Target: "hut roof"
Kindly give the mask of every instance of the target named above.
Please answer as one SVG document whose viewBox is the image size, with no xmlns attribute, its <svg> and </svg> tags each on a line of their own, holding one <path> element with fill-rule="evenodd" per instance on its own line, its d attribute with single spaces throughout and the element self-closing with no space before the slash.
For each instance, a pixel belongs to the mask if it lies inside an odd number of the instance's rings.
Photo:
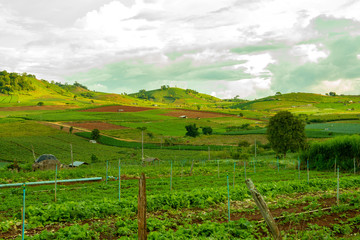
<svg viewBox="0 0 360 240">
<path fill-rule="evenodd" d="M 57 160 L 57 159 L 54 155 L 50 154 L 44 154 L 42 155 L 34 162 L 39 163 L 45 160 Z"/>
<path fill-rule="evenodd" d="M 72 165 L 72 163 L 68 165 L 71 167 L 77 167 L 84 164 L 84 165 L 88 165 L 88 163 L 79 161 L 74 161 Z"/>
</svg>

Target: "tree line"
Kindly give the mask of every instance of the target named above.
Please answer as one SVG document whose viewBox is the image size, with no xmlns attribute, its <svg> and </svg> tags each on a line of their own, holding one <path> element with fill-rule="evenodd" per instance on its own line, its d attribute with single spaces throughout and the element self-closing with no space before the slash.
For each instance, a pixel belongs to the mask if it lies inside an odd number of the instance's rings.
<svg viewBox="0 0 360 240">
<path fill-rule="evenodd" d="M 0 71 L 0 93 L 7 94 L 9 94 L 18 91 L 28 91 L 35 90 L 35 86 L 33 86 L 31 79 L 35 79 L 35 76 L 30 74 L 24 73 L 20 74 L 16 73 L 8 73 L 8 72 L 4 70 L 5 71 Z"/>
</svg>

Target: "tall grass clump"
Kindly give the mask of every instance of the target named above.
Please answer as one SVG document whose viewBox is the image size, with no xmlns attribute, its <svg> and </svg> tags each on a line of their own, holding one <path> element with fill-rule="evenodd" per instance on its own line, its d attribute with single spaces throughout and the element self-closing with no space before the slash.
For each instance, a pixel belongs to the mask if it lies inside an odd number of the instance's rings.
<svg viewBox="0 0 360 240">
<path fill-rule="evenodd" d="M 334 169 L 335 165 L 344 171 L 352 171 L 354 168 L 354 157 L 357 169 L 359 166 L 360 150 L 360 135 L 353 135 L 351 136 L 344 136 L 336 137 L 332 139 L 322 142 L 317 142 L 311 143 L 309 147 L 300 154 L 300 158 L 302 162 L 302 166 L 306 166 L 307 159 L 309 161 L 309 168 L 317 170 L 327 170 Z"/>
</svg>

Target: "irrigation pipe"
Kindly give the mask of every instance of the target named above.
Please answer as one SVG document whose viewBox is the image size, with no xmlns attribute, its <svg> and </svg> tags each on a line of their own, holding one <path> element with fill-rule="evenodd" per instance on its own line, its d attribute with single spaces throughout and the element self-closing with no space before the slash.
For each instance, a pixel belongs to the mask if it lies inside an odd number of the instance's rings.
<svg viewBox="0 0 360 240">
<path fill-rule="evenodd" d="M 89 178 L 73 179 L 57 180 L 57 183 L 62 183 L 77 182 L 94 181 L 98 181 L 102 180 L 102 177 L 95 177 L 93 178 Z M 26 182 L 27 187 L 28 186 L 35 185 L 40 185 L 53 184 L 56 182 L 54 181 L 41 181 L 39 182 Z M 10 184 L 0 184 L 0 188 L 5 187 L 18 187 L 23 186 L 24 183 L 12 183 Z"/>
</svg>

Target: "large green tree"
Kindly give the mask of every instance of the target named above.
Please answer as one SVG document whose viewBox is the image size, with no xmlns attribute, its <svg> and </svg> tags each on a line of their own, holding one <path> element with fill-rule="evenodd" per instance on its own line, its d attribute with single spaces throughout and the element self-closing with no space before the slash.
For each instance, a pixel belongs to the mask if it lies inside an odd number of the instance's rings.
<svg viewBox="0 0 360 240">
<path fill-rule="evenodd" d="M 281 111 L 271 118 L 267 130 L 267 136 L 271 146 L 273 150 L 277 153 L 282 153 L 285 157 L 287 152 L 290 151 L 294 152 L 304 148 L 306 146 L 305 123 L 294 115 L 287 111 Z"/>
</svg>

